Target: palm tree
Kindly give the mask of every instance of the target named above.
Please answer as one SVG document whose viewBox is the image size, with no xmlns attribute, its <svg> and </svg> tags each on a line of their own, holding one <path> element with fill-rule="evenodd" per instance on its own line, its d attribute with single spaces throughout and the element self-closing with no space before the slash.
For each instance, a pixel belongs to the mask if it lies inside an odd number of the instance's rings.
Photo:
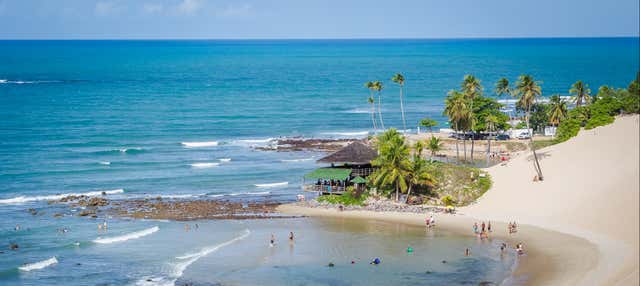
<svg viewBox="0 0 640 286">
<path fill-rule="evenodd" d="M 567 118 L 568 110 L 566 101 L 558 95 L 553 95 L 550 99 L 549 121 L 552 125 L 557 127 L 561 121 Z"/>
<path fill-rule="evenodd" d="M 530 126 L 529 119 L 531 108 L 536 101 L 537 97 L 541 95 L 542 91 L 540 85 L 541 83 L 534 80 L 532 76 L 528 75 L 521 75 L 518 80 L 516 87 L 516 91 L 518 98 L 518 104 L 526 111 L 525 116 L 525 121 L 527 126 L 527 130 L 530 131 Z M 532 151 L 535 163 L 534 167 L 536 170 L 539 180 L 543 180 L 543 175 L 539 163 L 538 159 L 533 143 L 533 134 L 530 134 L 530 147 Z"/>
<path fill-rule="evenodd" d="M 470 106 L 471 118 L 474 119 L 473 100 L 477 97 L 483 96 L 482 95 L 483 88 L 479 79 L 472 75 L 465 75 L 464 79 L 461 85 L 461 89 L 462 91 L 470 102 Z M 471 147 L 471 162 L 473 162 L 474 144 L 475 131 L 474 128 L 474 121 L 472 120 L 470 124 L 469 128 L 472 134 L 471 139 L 472 146 Z"/>
<path fill-rule="evenodd" d="M 414 150 L 416 155 L 420 157 L 422 157 L 422 154 L 425 147 L 425 145 L 422 141 L 418 140 L 414 145 Z"/>
<path fill-rule="evenodd" d="M 399 84 L 400 88 L 400 106 L 403 124 L 403 127 L 405 131 L 407 130 L 405 118 L 405 116 L 403 104 L 403 88 L 405 80 L 402 74 L 398 73 L 391 78 L 391 80 L 396 83 Z"/>
<path fill-rule="evenodd" d="M 489 159 L 491 152 L 491 138 L 492 132 L 496 130 L 496 127 L 498 123 L 498 118 L 494 115 L 488 115 L 485 119 L 486 128 L 489 133 L 489 135 L 487 138 L 488 147 L 487 152 L 487 164 L 488 166 Z"/>
<path fill-rule="evenodd" d="M 439 138 L 438 137 L 432 136 L 428 142 L 427 144 L 427 148 L 430 152 L 430 161 L 433 162 L 433 157 L 437 155 L 437 152 L 441 151 L 443 148 L 443 144 Z"/>
<path fill-rule="evenodd" d="M 373 126 L 374 132 L 377 133 L 377 128 L 375 120 L 375 105 L 374 98 L 370 96 L 367 100 L 368 102 L 371 106 L 371 118 Z"/>
<path fill-rule="evenodd" d="M 381 96 L 381 92 L 383 88 L 383 84 L 379 81 L 375 81 L 374 83 L 373 81 L 373 90 L 377 91 L 378 95 L 378 111 L 379 119 L 382 130 L 385 130 L 381 110 L 381 102 L 382 104 Z"/>
<path fill-rule="evenodd" d="M 583 103 L 588 104 L 589 103 L 591 99 L 590 95 L 591 91 L 588 86 L 589 85 L 585 84 L 581 81 L 578 81 L 573 84 L 571 90 L 570 88 L 569 92 L 574 95 L 573 99 L 576 105 L 576 107 L 580 107 Z"/>
<path fill-rule="evenodd" d="M 436 181 L 433 175 L 429 171 L 428 166 L 425 160 L 418 156 L 414 156 L 410 162 L 407 174 L 406 180 L 408 184 L 407 195 L 405 201 L 406 204 L 411 194 L 412 186 L 421 185 L 431 186 L 435 185 Z"/>
<path fill-rule="evenodd" d="M 378 187 L 393 186 L 395 193 L 395 200 L 398 201 L 399 197 L 399 192 L 407 191 L 408 185 L 407 179 L 410 168 L 409 149 L 405 143 L 404 138 L 393 128 L 379 136 L 376 144 L 378 148 L 379 155 L 376 159 L 372 160 L 372 165 L 379 168 L 372 174 L 373 178 L 373 184 Z"/>
<path fill-rule="evenodd" d="M 438 125 L 437 121 L 434 120 L 429 118 L 424 118 L 420 121 L 419 125 L 429 129 L 430 133 L 433 133 L 432 128 Z"/>
<path fill-rule="evenodd" d="M 459 138 L 458 133 L 461 130 L 465 130 L 471 114 L 469 109 L 468 102 L 463 94 L 455 90 L 451 90 L 445 100 L 445 108 L 444 113 L 449 119 L 451 125 L 456 133 L 456 157 L 459 161 L 459 151 L 458 142 Z M 465 161 L 466 159 L 466 151 L 465 153 Z"/>
<path fill-rule="evenodd" d="M 512 92 L 509 81 L 505 78 L 500 78 L 496 83 L 495 88 L 495 92 L 498 97 L 500 97 L 504 95 L 508 95 L 511 96 Z"/>
</svg>

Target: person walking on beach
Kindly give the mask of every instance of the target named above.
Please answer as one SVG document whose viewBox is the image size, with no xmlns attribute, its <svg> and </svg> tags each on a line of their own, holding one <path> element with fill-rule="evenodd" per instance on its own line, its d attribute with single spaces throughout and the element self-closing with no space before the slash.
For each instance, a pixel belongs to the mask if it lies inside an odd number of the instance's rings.
<svg viewBox="0 0 640 286">
<path fill-rule="evenodd" d="M 477 234 L 478 232 L 478 227 L 477 223 L 474 223 L 473 228 L 474 233 Z"/>
<path fill-rule="evenodd" d="M 487 227 L 488 232 L 492 232 L 491 228 L 491 224 L 489 220 Z"/>
<path fill-rule="evenodd" d="M 481 231 L 484 233 L 485 232 L 485 228 L 486 226 L 484 222 L 482 222 L 481 227 Z"/>
</svg>

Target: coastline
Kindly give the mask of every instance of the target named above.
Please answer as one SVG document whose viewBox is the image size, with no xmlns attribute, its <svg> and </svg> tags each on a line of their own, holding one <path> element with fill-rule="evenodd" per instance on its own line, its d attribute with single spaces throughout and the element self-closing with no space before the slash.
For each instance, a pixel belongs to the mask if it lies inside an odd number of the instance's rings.
<svg viewBox="0 0 640 286">
<path fill-rule="evenodd" d="M 640 131 L 640 116 L 619 116 L 613 124 L 589 130 L 583 130 L 574 138 L 566 142 L 537 150 L 546 176 L 543 182 L 533 182 L 534 173 L 530 154 L 524 153 L 514 158 L 505 166 L 498 165 L 485 169 L 493 177 L 494 185 L 475 204 L 459 208 L 456 215 L 436 214 L 437 227 L 464 235 L 472 235 L 471 228 L 474 222 L 490 220 L 495 230 L 491 236 L 507 241 L 511 246 L 519 242 L 524 243 L 526 255 L 520 260 L 514 276 L 525 276 L 527 285 L 638 285 L 639 197 L 640 164 L 637 135 Z M 309 208 L 294 204 L 280 205 L 276 210 L 283 213 L 313 216 L 328 216 L 358 219 L 372 219 L 423 226 L 426 214 L 345 210 Z M 520 230 L 514 235 L 507 235 L 505 221 L 517 221 Z M 617 142 L 613 148 L 610 142 Z"/>
<path fill-rule="evenodd" d="M 520 224 L 517 233 L 511 235 L 507 234 L 507 223 L 496 221 L 491 221 L 494 230 L 491 234 L 491 239 L 498 239 L 506 241 L 511 249 L 516 243 L 523 242 L 525 246 L 526 255 L 520 257 L 513 275 L 515 279 L 523 279 L 526 285 L 576 285 L 586 273 L 596 266 L 598 258 L 597 246 L 583 238 L 546 229 L 535 226 Z M 378 212 L 362 210 L 351 210 L 339 211 L 335 209 L 314 208 L 301 206 L 293 203 L 278 206 L 276 210 L 282 213 L 292 215 L 302 215 L 314 217 L 332 217 L 365 220 L 376 220 L 420 226 L 424 226 L 424 221 L 426 214 L 399 212 Z M 474 236 L 471 230 L 472 223 L 480 221 L 463 214 L 439 214 L 434 215 L 437 224 L 435 230 L 442 229 L 457 234 L 467 236 Z"/>
</svg>

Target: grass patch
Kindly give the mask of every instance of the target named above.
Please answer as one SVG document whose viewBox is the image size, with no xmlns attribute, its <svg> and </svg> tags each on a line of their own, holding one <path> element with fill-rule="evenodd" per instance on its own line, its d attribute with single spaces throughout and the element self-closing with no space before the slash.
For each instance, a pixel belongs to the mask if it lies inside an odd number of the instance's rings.
<svg viewBox="0 0 640 286">
<path fill-rule="evenodd" d="M 432 171 L 438 183 L 429 195 L 440 199 L 432 200 L 432 202 L 444 203 L 441 200 L 446 197 L 451 197 L 453 205 L 462 206 L 467 205 L 475 201 L 492 187 L 492 181 L 490 175 L 484 171 L 477 168 L 452 164 L 448 163 L 434 162 L 432 165 Z"/>
<path fill-rule="evenodd" d="M 559 143 L 555 140 L 539 140 L 533 142 L 533 145 L 536 150 L 550 146 Z"/>
</svg>

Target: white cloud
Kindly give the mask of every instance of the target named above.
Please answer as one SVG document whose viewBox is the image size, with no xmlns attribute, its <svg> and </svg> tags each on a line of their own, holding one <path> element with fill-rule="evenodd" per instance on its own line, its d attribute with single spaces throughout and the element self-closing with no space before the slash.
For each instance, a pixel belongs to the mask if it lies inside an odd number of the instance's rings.
<svg viewBox="0 0 640 286">
<path fill-rule="evenodd" d="M 200 0 L 182 0 L 182 2 L 177 6 L 178 12 L 185 14 L 191 14 L 195 12 L 202 7 L 201 3 L 202 4 Z"/>
<path fill-rule="evenodd" d="M 95 13 L 100 16 L 103 16 L 108 15 L 115 11 L 117 7 L 115 3 L 110 1 L 100 1 L 96 3 L 95 8 Z"/>
<path fill-rule="evenodd" d="M 243 17 L 249 16 L 252 12 L 252 5 L 248 4 L 236 5 L 230 4 L 224 9 L 219 13 L 220 16 L 232 18 Z"/>
<path fill-rule="evenodd" d="M 164 6 L 162 4 L 150 3 L 147 3 L 143 4 L 143 11 L 146 13 L 153 14 L 162 12 L 164 10 Z"/>
</svg>

